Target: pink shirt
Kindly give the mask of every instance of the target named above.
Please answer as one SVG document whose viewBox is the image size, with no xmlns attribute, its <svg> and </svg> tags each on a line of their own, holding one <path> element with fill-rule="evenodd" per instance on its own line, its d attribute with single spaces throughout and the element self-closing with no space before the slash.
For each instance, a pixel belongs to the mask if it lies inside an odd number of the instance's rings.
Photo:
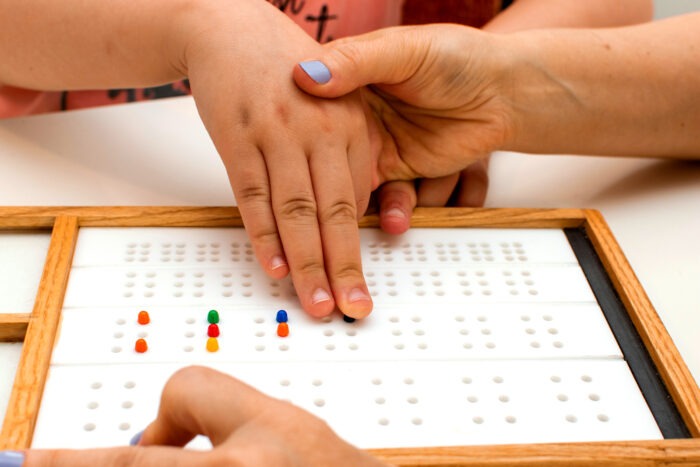
<svg viewBox="0 0 700 467">
<path fill-rule="evenodd" d="M 309 34 L 321 42 L 327 42 L 333 39 L 366 32 L 380 28 L 400 24 L 402 0 L 267 0 L 293 19 Z M 188 82 L 179 82 L 154 88 L 99 91 L 44 92 L 22 89 L 0 85 L 0 118 L 28 115 L 54 111 L 75 109 L 140 100 L 189 94 Z"/>
</svg>

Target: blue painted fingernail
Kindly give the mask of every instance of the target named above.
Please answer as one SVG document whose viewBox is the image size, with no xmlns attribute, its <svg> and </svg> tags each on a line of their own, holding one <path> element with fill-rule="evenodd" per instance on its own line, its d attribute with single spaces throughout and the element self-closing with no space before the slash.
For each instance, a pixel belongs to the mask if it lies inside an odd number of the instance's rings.
<svg viewBox="0 0 700 467">
<path fill-rule="evenodd" d="M 300 66 L 312 80 L 319 84 L 324 84 L 331 80 L 332 75 L 330 71 L 323 62 L 317 61 L 312 61 L 302 62 L 299 64 Z"/>
<path fill-rule="evenodd" d="M 145 430 L 142 430 L 134 435 L 131 439 L 129 444 L 133 446 L 138 445 L 140 441 Z"/>
<path fill-rule="evenodd" d="M 0 467 L 20 467 L 23 465 L 25 457 L 24 453 L 19 451 L 0 451 Z"/>
</svg>

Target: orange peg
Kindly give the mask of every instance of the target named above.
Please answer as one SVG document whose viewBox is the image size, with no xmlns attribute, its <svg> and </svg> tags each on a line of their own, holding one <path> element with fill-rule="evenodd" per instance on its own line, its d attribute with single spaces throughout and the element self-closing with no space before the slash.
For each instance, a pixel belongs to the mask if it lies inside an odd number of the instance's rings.
<svg viewBox="0 0 700 467">
<path fill-rule="evenodd" d="M 138 353 L 144 353 L 148 350 L 148 346 L 146 340 L 142 338 L 141 338 L 136 341 L 135 346 L 135 351 Z"/>
<path fill-rule="evenodd" d="M 289 334 L 289 328 L 287 322 L 283 322 L 278 324 L 277 331 L 277 335 L 280 337 L 287 337 Z"/>
<path fill-rule="evenodd" d="M 146 311 L 140 311 L 138 315 L 138 323 L 142 325 L 145 325 L 150 323 L 150 317 L 148 312 Z"/>
<path fill-rule="evenodd" d="M 207 341 L 206 346 L 207 351 L 210 352 L 215 352 L 219 350 L 218 340 L 214 337 L 210 337 Z"/>
</svg>

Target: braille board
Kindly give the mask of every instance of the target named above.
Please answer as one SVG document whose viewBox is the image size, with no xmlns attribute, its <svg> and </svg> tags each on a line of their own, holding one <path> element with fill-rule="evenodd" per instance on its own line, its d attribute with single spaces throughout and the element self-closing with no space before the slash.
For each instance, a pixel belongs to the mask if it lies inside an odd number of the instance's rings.
<svg viewBox="0 0 700 467">
<path fill-rule="evenodd" d="M 363 266 L 376 307 L 368 319 L 347 324 L 339 313 L 321 320 L 310 319 L 300 308 L 289 280 L 270 280 L 259 270 L 236 210 L 223 208 L 13 208 L 3 220 L 4 227 L 53 227 L 53 236 L 36 306 L 27 329 L 24 352 L 2 433 L 4 447 L 81 447 L 122 445 L 154 417 L 161 387 L 176 369 L 191 364 L 208 365 L 231 374 L 273 396 L 291 401 L 327 421 L 343 438 L 392 462 L 409 465 L 439 462 L 478 465 L 479 452 L 504 465 L 533 456 L 539 466 L 581 456 L 614 465 L 643 457 L 652 462 L 685 459 L 689 465 L 700 460 L 697 388 L 598 212 L 579 210 L 493 210 L 437 209 L 417 211 L 412 231 L 397 238 L 371 228 L 361 229 Z M 207 351 L 208 310 L 219 310 L 218 351 Z M 278 337 L 275 318 L 280 308 L 288 312 L 289 337 Z M 137 338 L 149 342 L 145 354 L 133 350 Z M 136 318 L 147 309 L 151 322 L 142 326 Z M 192 447 L 207 447 L 206 440 L 197 439 Z"/>
</svg>

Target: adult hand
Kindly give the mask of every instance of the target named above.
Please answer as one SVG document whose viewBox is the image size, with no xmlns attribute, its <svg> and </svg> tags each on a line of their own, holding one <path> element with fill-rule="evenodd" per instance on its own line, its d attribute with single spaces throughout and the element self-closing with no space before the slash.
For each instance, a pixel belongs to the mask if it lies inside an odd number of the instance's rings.
<svg viewBox="0 0 700 467">
<path fill-rule="evenodd" d="M 303 57 L 322 53 L 324 49 L 270 3 L 255 1 L 215 3 L 211 11 L 185 26 L 192 32 L 183 61 L 201 117 L 214 142 L 227 170 L 245 225 L 258 260 L 272 278 L 282 278 L 290 271 L 302 307 L 313 316 L 325 316 L 338 307 L 346 315 L 361 319 L 371 311 L 372 303 L 362 272 L 357 219 L 365 212 L 372 189 L 372 148 L 365 114 L 370 112 L 357 92 L 333 101 L 315 99 L 295 88 L 289 70 Z"/>
<path fill-rule="evenodd" d="M 337 97 L 367 85 L 373 85 L 364 94 L 384 128 L 384 143 L 378 164 L 379 181 L 406 180 L 417 178 L 437 179 L 425 183 L 416 199 L 411 187 L 405 183 L 392 185 L 379 197 L 384 229 L 397 232 L 408 225 L 407 207 L 416 203 L 435 204 L 444 203 L 458 180 L 474 183 L 473 192 L 463 183 L 465 190 L 457 194 L 459 204 L 482 204 L 487 185 L 485 156 L 506 142 L 512 129 L 512 123 L 509 119 L 507 92 L 508 81 L 507 70 L 499 53 L 496 36 L 465 27 L 450 25 L 392 28 L 326 44 L 323 55 L 312 57 L 326 66 L 330 79 L 319 83 L 300 66 L 295 68 L 294 76 L 298 87 L 313 95 L 323 97 Z M 460 176 L 459 171 L 475 163 L 474 167 Z"/>
<path fill-rule="evenodd" d="M 480 207 L 484 205 L 489 183 L 488 170 L 489 155 L 473 162 L 458 173 L 436 178 L 424 178 L 413 181 L 398 180 L 385 182 L 378 189 L 377 200 L 379 207 L 379 218 L 380 226 L 385 232 L 393 234 L 400 234 L 405 232 L 409 229 L 412 212 L 416 206 L 425 207 L 457 206 L 462 207 Z"/>
<path fill-rule="evenodd" d="M 165 385 L 157 417 L 144 431 L 137 446 L 88 450 L 30 450 L 26 452 L 24 467 L 87 467 L 111 465 L 126 465 L 138 467 L 170 465 L 197 466 L 225 465 L 230 466 L 297 466 L 380 467 L 385 465 L 365 452 L 357 449 L 340 438 L 323 421 L 303 410 L 286 402 L 268 397 L 249 386 L 227 375 L 205 367 L 189 367 L 175 373 Z M 208 436 L 214 447 L 208 451 L 180 449 L 198 434 Z"/>
</svg>

